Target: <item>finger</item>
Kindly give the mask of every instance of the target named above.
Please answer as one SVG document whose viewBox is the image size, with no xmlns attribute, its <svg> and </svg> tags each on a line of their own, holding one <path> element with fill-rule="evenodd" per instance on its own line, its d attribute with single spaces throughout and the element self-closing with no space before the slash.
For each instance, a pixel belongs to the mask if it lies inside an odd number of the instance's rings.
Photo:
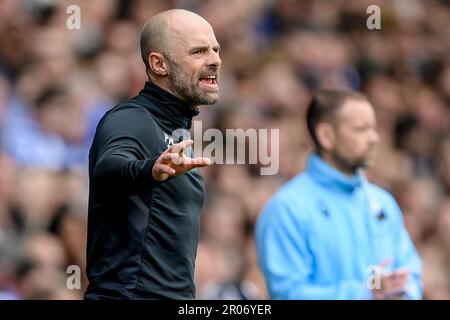
<svg viewBox="0 0 450 320">
<path fill-rule="evenodd" d="M 184 141 L 179 143 L 178 143 L 171 146 L 169 150 L 170 153 L 179 153 L 184 147 L 185 143 Z"/>
<path fill-rule="evenodd" d="M 405 299 L 405 290 L 403 289 L 399 290 L 396 290 L 388 292 L 386 292 L 383 294 L 384 300 L 401 300 Z"/>
<path fill-rule="evenodd" d="M 394 282 L 395 280 L 395 283 L 400 285 L 404 285 L 408 282 L 409 278 L 409 274 L 402 274 L 404 275 L 396 276 Z"/>
<path fill-rule="evenodd" d="M 166 163 L 171 162 L 173 153 L 166 152 L 168 153 L 163 153 L 160 157 L 160 159 L 159 157 L 160 162 Z"/>
<path fill-rule="evenodd" d="M 196 167 L 204 167 L 212 164 L 212 163 L 211 159 L 204 157 L 201 157 L 197 158 L 186 158 L 185 161 L 186 166 L 190 169 L 189 170 Z"/>
<path fill-rule="evenodd" d="M 158 164 L 155 168 L 156 175 L 157 174 L 165 174 L 172 175 L 176 173 L 176 170 L 167 165 L 162 164 Z"/>
<path fill-rule="evenodd" d="M 394 280 L 396 284 L 397 283 L 406 283 L 408 281 L 409 277 L 408 275 L 401 275 L 399 276 L 395 276 Z"/>
<path fill-rule="evenodd" d="M 171 155 L 171 160 L 170 160 L 173 165 L 179 166 L 184 164 L 184 160 L 178 153 L 174 153 L 172 154 Z"/>
<path fill-rule="evenodd" d="M 185 142 L 185 146 L 184 150 L 185 149 L 192 146 L 193 144 L 193 140 L 189 139 L 184 141 Z"/>
<path fill-rule="evenodd" d="M 407 282 L 408 278 L 407 279 L 407 274 L 401 273 L 403 274 L 399 275 L 393 273 L 392 274 L 386 277 L 384 283 L 383 281 L 384 288 L 382 288 L 386 291 L 390 291 L 403 290 Z"/>
<path fill-rule="evenodd" d="M 384 260 L 379 264 L 379 267 L 383 268 L 386 267 L 392 263 L 392 259 L 390 258 L 388 258 Z"/>
<path fill-rule="evenodd" d="M 396 276 L 406 276 L 410 274 L 410 270 L 406 269 L 399 269 L 395 270 L 393 274 Z"/>
<path fill-rule="evenodd" d="M 184 156 L 185 150 L 193 145 L 193 141 L 191 140 L 185 140 L 187 141 L 183 141 L 185 142 L 185 147 L 184 145 L 183 149 L 180 150 L 179 153 L 180 156 Z"/>
<path fill-rule="evenodd" d="M 160 163 L 166 164 L 181 165 L 183 162 L 182 158 L 176 153 L 169 153 L 161 155 L 160 159 L 161 159 Z"/>
<path fill-rule="evenodd" d="M 410 271 L 408 270 L 397 270 L 392 273 L 392 277 L 396 280 L 402 280 L 407 279 L 410 273 Z"/>
<path fill-rule="evenodd" d="M 173 153 L 178 153 L 181 155 L 182 153 L 186 148 L 187 147 L 192 145 L 193 143 L 193 141 L 191 140 L 185 140 L 181 142 L 172 146 L 171 151 Z"/>
<path fill-rule="evenodd" d="M 383 292 L 387 295 L 396 295 L 400 293 L 405 292 L 405 285 L 403 284 L 401 285 L 393 285 L 388 289 L 390 290 L 386 290 Z"/>
<path fill-rule="evenodd" d="M 192 146 L 193 144 L 193 140 L 185 140 L 185 142 L 184 140 L 185 144 L 182 150 L 179 151 L 179 154 L 182 156 L 184 154 L 185 150 Z"/>
<path fill-rule="evenodd" d="M 386 271 L 384 270 L 392 263 L 392 259 L 390 258 L 388 258 L 384 260 L 378 265 L 379 267 L 379 271 L 382 275 L 389 276 L 390 274 Z"/>
</svg>

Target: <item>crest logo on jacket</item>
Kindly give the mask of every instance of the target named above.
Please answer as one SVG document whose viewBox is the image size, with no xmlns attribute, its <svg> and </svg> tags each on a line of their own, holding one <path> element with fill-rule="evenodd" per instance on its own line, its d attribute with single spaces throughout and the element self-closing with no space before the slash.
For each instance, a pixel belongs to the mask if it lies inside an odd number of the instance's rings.
<svg viewBox="0 0 450 320">
<path fill-rule="evenodd" d="M 329 218 L 330 214 L 328 209 L 324 200 L 319 200 L 317 203 L 318 208 L 321 213 L 324 217 Z"/>
<path fill-rule="evenodd" d="M 164 132 L 165 144 L 166 144 L 168 148 L 172 146 L 174 143 L 172 136 Z"/>
</svg>

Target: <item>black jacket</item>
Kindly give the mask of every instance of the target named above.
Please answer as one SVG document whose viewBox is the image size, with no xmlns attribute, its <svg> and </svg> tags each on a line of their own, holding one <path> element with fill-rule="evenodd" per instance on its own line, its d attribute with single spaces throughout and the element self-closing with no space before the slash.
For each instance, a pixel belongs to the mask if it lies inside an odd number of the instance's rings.
<svg viewBox="0 0 450 320">
<path fill-rule="evenodd" d="M 190 129 L 193 116 L 197 115 L 198 111 L 166 91 L 151 83 L 147 82 L 138 96 L 119 105 L 107 112 L 99 122 L 89 156 L 89 173 L 90 179 L 87 252 L 87 274 L 90 283 L 85 294 L 85 299 L 157 299 L 161 298 L 178 299 L 195 299 L 194 268 L 199 235 L 199 225 L 200 213 L 204 200 L 204 182 L 197 168 L 184 174 L 159 183 L 152 178 L 151 170 L 156 159 L 171 143 L 169 137 L 175 129 Z"/>
</svg>

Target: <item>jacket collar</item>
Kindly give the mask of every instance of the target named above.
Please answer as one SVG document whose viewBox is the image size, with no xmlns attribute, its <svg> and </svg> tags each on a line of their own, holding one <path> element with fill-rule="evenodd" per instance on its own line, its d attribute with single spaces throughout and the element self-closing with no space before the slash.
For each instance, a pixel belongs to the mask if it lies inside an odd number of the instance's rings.
<svg viewBox="0 0 450 320">
<path fill-rule="evenodd" d="M 198 108 L 190 106 L 189 104 L 153 83 L 147 81 L 144 87 L 139 93 L 145 100 L 149 100 L 151 102 L 144 105 L 148 109 L 160 119 L 163 119 L 164 122 L 174 129 L 181 128 L 190 129 L 193 117 L 199 114 Z"/>
<path fill-rule="evenodd" d="M 310 154 L 307 164 L 306 171 L 319 183 L 323 185 L 328 188 L 335 190 L 341 190 L 345 192 L 349 193 L 353 192 L 356 188 L 361 187 L 362 183 L 362 176 L 358 173 L 354 174 L 352 177 L 348 177 L 337 170 L 324 161 L 317 153 Z"/>
</svg>

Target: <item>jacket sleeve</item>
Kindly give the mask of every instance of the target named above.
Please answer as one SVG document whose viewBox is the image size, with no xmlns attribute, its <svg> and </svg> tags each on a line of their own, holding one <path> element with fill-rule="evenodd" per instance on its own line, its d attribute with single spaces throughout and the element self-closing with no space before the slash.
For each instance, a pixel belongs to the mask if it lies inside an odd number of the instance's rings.
<svg viewBox="0 0 450 320">
<path fill-rule="evenodd" d="M 405 293 L 407 298 L 416 300 L 418 299 L 422 299 L 423 291 L 423 285 L 421 276 L 422 272 L 422 264 L 421 259 L 415 248 L 405 227 L 401 210 L 394 198 L 391 198 L 395 212 L 395 225 L 394 238 L 395 252 L 394 269 L 409 269 L 410 274 Z"/>
<path fill-rule="evenodd" d="M 95 143 L 97 148 L 96 157 L 93 172 L 94 183 L 99 187 L 99 189 L 108 193 L 125 193 L 129 195 L 135 194 L 143 189 L 151 186 L 157 183 L 153 178 L 152 173 L 152 168 L 160 153 L 157 143 L 156 128 L 155 122 L 145 109 L 138 106 L 116 110 L 105 118 L 98 130 Z"/>
<path fill-rule="evenodd" d="M 308 243 L 308 225 L 306 219 L 302 222 L 299 214 L 295 214 L 280 201 L 272 200 L 265 207 L 256 225 L 256 242 L 259 262 L 263 273 L 272 299 L 309 299 L 313 300 L 338 299 L 371 299 L 372 295 L 365 282 L 348 279 L 337 284 L 329 283 L 316 284 L 309 279 L 315 265 Z"/>
</svg>

